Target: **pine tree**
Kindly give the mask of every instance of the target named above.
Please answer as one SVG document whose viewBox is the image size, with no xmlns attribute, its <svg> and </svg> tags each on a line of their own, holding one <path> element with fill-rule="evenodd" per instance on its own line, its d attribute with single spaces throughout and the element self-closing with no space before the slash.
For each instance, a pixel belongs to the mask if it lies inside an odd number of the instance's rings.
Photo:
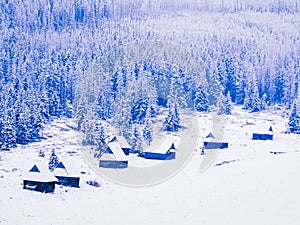
<svg viewBox="0 0 300 225">
<path fill-rule="evenodd" d="M 56 154 L 55 155 L 55 150 L 53 149 L 51 154 L 48 166 L 50 171 L 52 172 L 57 166 L 59 164 L 59 160 Z"/>
<path fill-rule="evenodd" d="M 298 112 L 297 111 L 297 106 L 296 102 L 294 102 L 293 107 L 291 114 L 289 118 L 289 122 L 288 123 L 289 129 L 291 133 L 300 134 L 300 117 Z"/>
<path fill-rule="evenodd" d="M 246 95 L 242 109 L 246 110 L 250 110 L 252 107 L 252 99 L 247 96 Z"/>
<path fill-rule="evenodd" d="M 178 114 L 177 104 L 173 105 L 175 106 L 169 108 L 168 114 L 164 121 L 164 127 L 166 131 L 174 132 L 179 130 L 180 127 L 181 129 L 180 121 L 179 112 Z"/>
<path fill-rule="evenodd" d="M 141 151 L 142 149 L 142 137 L 140 129 L 141 129 L 140 125 L 134 125 L 132 128 L 131 145 L 132 149 L 136 151 Z"/>
<path fill-rule="evenodd" d="M 252 100 L 251 112 L 257 112 L 261 110 L 261 101 L 259 97 L 258 90 L 257 86 L 256 88 L 255 86 L 253 95 Z"/>
<path fill-rule="evenodd" d="M 225 114 L 227 115 L 231 115 L 231 109 L 232 107 L 231 102 L 230 98 L 231 100 L 230 93 L 228 92 L 225 99 L 224 103 L 225 109 Z"/>
<path fill-rule="evenodd" d="M 199 112 L 205 112 L 209 111 L 209 106 L 207 98 L 201 87 L 199 86 L 196 91 L 194 101 L 194 108 Z"/>
<path fill-rule="evenodd" d="M 222 94 L 218 97 L 217 104 L 217 113 L 218 115 L 222 115 L 225 114 L 226 110 L 225 103 L 225 98 L 223 94 Z"/>
<path fill-rule="evenodd" d="M 268 104 L 267 99 L 267 95 L 265 92 L 262 96 L 261 103 L 261 109 L 264 110 L 265 110 Z"/>
<path fill-rule="evenodd" d="M 147 144 L 150 145 L 150 143 L 151 143 L 153 139 L 153 134 L 152 136 L 153 130 L 152 123 L 150 119 L 148 119 L 145 124 L 143 131 L 143 137 Z"/>
<path fill-rule="evenodd" d="M 99 158 L 104 154 L 107 148 L 106 139 L 105 129 L 104 129 L 103 125 L 99 122 L 97 122 L 95 130 L 95 141 L 96 147 L 94 155 L 94 157 Z"/>
</svg>

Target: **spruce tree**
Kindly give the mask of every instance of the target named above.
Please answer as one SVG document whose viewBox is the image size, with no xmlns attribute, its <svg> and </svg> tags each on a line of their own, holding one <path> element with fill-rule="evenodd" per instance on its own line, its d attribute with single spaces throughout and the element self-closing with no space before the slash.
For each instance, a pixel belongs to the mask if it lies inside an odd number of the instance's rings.
<svg viewBox="0 0 300 225">
<path fill-rule="evenodd" d="M 258 90 L 257 86 L 256 88 L 255 86 L 253 95 L 252 100 L 251 112 L 257 112 L 261 110 L 261 101 L 259 97 Z"/>
<path fill-rule="evenodd" d="M 297 106 L 296 102 L 294 102 L 293 107 L 291 114 L 289 118 L 289 122 L 288 123 L 289 129 L 291 133 L 300 134 L 300 117 L 298 112 L 297 111 Z"/>
<path fill-rule="evenodd" d="M 152 123 L 150 119 L 148 119 L 145 123 L 145 125 L 143 131 L 143 137 L 147 144 L 147 145 L 151 145 L 149 144 L 151 143 L 153 139 L 153 134 L 152 136 L 153 130 Z"/>
<path fill-rule="evenodd" d="M 94 155 L 94 157 L 99 158 L 104 154 L 107 148 L 106 139 L 105 129 L 104 129 L 103 125 L 99 122 L 97 122 L 95 130 L 95 141 L 96 147 Z"/>
<path fill-rule="evenodd" d="M 175 132 L 179 130 L 179 128 L 181 128 L 179 113 L 177 108 L 177 104 L 175 104 L 175 105 L 169 108 L 168 114 L 164 121 L 164 127 L 166 131 Z"/>
<path fill-rule="evenodd" d="M 142 149 L 142 137 L 140 129 L 140 125 L 136 124 L 137 125 L 133 125 L 132 129 L 131 144 L 133 150 L 137 151 L 141 151 Z"/>
<path fill-rule="evenodd" d="M 231 109 L 232 107 L 230 97 L 231 99 L 230 94 L 229 92 L 228 92 L 225 99 L 224 103 L 225 109 L 225 114 L 227 115 L 231 115 Z"/>
<path fill-rule="evenodd" d="M 52 172 L 57 166 L 59 164 L 59 160 L 56 154 L 55 155 L 55 150 L 53 149 L 51 154 L 48 166 L 50 171 Z"/>
<path fill-rule="evenodd" d="M 265 92 L 262 96 L 261 103 L 261 109 L 264 110 L 266 109 L 268 103 L 267 98 L 268 98 L 266 93 Z"/>
<path fill-rule="evenodd" d="M 195 94 L 194 103 L 194 108 L 199 112 L 205 112 L 209 111 L 209 106 L 207 98 L 201 87 L 198 87 Z"/>
</svg>

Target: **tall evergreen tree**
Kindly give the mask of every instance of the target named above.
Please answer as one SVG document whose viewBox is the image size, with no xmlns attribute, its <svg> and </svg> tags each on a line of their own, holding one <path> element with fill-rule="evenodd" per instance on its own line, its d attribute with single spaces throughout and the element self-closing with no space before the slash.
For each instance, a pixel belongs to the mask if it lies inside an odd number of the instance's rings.
<svg viewBox="0 0 300 225">
<path fill-rule="evenodd" d="M 107 148 L 106 139 L 106 133 L 104 128 L 102 124 L 98 121 L 96 124 L 95 133 L 95 142 L 96 146 L 95 150 L 94 157 L 99 158 L 105 153 Z"/>
<path fill-rule="evenodd" d="M 204 92 L 203 91 L 201 86 L 199 86 L 196 90 L 194 101 L 194 108 L 199 112 L 205 112 L 209 111 L 209 106 L 207 98 Z"/>
<path fill-rule="evenodd" d="M 252 97 L 251 112 L 257 112 L 261 110 L 261 101 L 259 97 L 258 90 L 258 89 L 255 85 L 254 92 Z"/>
<path fill-rule="evenodd" d="M 150 145 L 153 139 L 153 127 L 152 123 L 150 119 L 147 119 L 147 120 L 144 126 L 143 131 L 143 137 L 147 144 L 148 145 Z"/>
<path fill-rule="evenodd" d="M 49 169 L 51 172 L 56 168 L 59 163 L 59 159 L 55 153 L 55 150 L 53 149 L 50 157 L 48 165 Z"/>
<path fill-rule="evenodd" d="M 289 129 L 291 133 L 300 134 L 300 118 L 298 110 L 296 100 L 293 105 L 292 111 L 290 116 L 289 119 L 288 123 Z"/>
<path fill-rule="evenodd" d="M 174 132 L 178 131 L 181 127 L 180 118 L 177 106 L 177 104 L 170 106 L 169 109 L 168 114 L 164 121 L 164 127 L 166 131 Z"/>
</svg>

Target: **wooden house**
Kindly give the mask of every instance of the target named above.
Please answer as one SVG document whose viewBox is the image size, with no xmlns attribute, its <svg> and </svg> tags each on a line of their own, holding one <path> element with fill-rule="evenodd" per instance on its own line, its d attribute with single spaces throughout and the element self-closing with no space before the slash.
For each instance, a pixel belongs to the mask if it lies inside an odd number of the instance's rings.
<svg viewBox="0 0 300 225">
<path fill-rule="evenodd" d="M 163 139 L 163 140 L 159 145 L 155 146 L 153 146 L 145 150 L 141 155 L 142 156 L 147 159 L 164 160 L 168 160 L 175 159 L 176 157 L 176 151 L 174 137 L 170 136 L 168 136 Z"/>
<path fill-rule="evenodd" d="M 55 188 L 55 185 L 58 180 L 57 179 L 50 171 L 47 164 L 35 164 L 28 172 L 28 173 L 24 175 L 23 180 L 23 189 L 37 191 L 45 193 L 54 192 Z"/>
<path fill-rule="evenodd" d="M 257 131 L 253 132 L 252 139 L 253 140 L 273 140 L 273 129 L 271 125 L 269 128 L 270 129 L 265 129 L 265 130 L 262 128 Z"/>
<path fill-rule="evenodd" d="M 74 166 L 72 168 L 71 163 L 64 164 L 63 162 L 59 162 L 59 163 L 53 172 L 54 176 L 58 179 L 57 184 L 73 187 L 79 187 L 80 178 L 79 173 Z"/>
<path fill-rule="evenodd" d="M 203 144 L 204 149 L 223 149 L 228 148 L 228 142 L 226 141 L 221 140 L 217 140 L 215 136 L 214 136 L 212 132 L 210 132 L 206 137 Z"/>
</svg>

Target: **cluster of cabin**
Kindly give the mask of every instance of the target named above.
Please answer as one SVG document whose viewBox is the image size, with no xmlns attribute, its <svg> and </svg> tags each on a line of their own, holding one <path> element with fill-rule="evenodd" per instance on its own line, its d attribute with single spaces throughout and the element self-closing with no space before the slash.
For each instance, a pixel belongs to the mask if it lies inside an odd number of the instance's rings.
<svg viewBox="0 0 300 225">
<path fill-rule="evenodd" d="M 49 169 L 47 164 L 37 163 L 33 165 L 33 166 L 23 178 L 23 189 L 24 189 L 46 193 L 54 192 L 56 184 L 61 185 L 72 187 L 79 187 L 80 178 L 79 174 L 75 170 L 70 167 L 66 167 L 63 162 L 59 162 L 59 163 L 52 173 Z"/>
<path fill-rule="evenodd" d="M 70 167 L 66 167 L 63 162 L 59 162 L 59 163 L 52 173 L 50 171 L 47 165 L 39 164 L 35 164 L 24 177 L 23 184 L 24 189 L 32 190 L 42 192 L 53 192 L 56 184 L 73 187 L 79 187 L 79 183 L 80 179 L 78 173 L 74 172 Z M 132 149 L 123 136 L 114 136 L 107 140 L 107 148 L 104 154 L 100 158 L 99 163 L 99 167 L 104 168 L 113 168 L 122 169 L 128 167 L 128 156 Z M 154 160 L 171 160 L 176 158 L 176 151 L 175 140 L 173 136 L 166 136 L 158 146 L 152 146 L 139 154 L 142 158 Z M 205 138 L 203 143 L 202 154 L 205 154 L 205 150 L 222 149 L 228 148 L 228 142 L 219 137 L 217 138 L 211 131 Z M 252 140 L 273 140 L 273 130 L 271 125 L 268 130 L 264 132 L 253 132 L 252 136 Z"/>
<path fill-rule="evenodd" d="M 206 137 L 204 141 L 202 151 L 201 153 L 204 154 L 206 149 L 224 149 L 228 148 L 228 141 L 224 140 L 222 139 L 224 138 L 216 138 L 212 132 L 210 132 Z M 273 129 L 271 125 L 268 130 L 261 129 L 252 133 L 252 140 L 273 140 Z"/>
<path fill-rule="evenodd" d="M 131 151 L 131 147 L 130 146 L 123 136 L 114 136 L 108 139 L 106 145 L 107 143 L 107 148 L 104 154 L 100 158 L 99 163 L 99 167 L 104 168 L 117 168 L 119 169 L 128 167 L 128 156 Z M 156 147 L 149 148 L 142 152 L 139 152 L 139 156 L 146 159 L 161 160 L 168 160 L 175 159 L 176 155 L 176 151 L 174 142 L 173 137 L 165 137 L 160 145 Z"/>
<path fill-rule="evenodd" d="M 128 168 L 128 160 L 127 156 L 131 152 L 131 148 L 127 141 L 121 136 L 114 136 L 108 139 L 106 152 L 102 155 L 99 161 L 99 167 L 106 168 Z M 174 136 L 166 136 L 161 143 L 157 146 L 152 146 L 145 150 L 139 153 L 139 156 L 146 158 L 144 159 L 159 160 L 171 160 L 176 158 L 176 152 L 175 141 Z M 202 154 L 205 154 L 205 150 L 221 149 L 225 149 L 229 147 L 228 142 L 224 138 L 216 137 L 211 131 L 205 138 L 203 143 Z M 257 132 L 253 132 L 252 136 L 252 140 L 273 140 L 273 130 L 271 125 L 266 131 L 261 130 Z"/>
</svg>

